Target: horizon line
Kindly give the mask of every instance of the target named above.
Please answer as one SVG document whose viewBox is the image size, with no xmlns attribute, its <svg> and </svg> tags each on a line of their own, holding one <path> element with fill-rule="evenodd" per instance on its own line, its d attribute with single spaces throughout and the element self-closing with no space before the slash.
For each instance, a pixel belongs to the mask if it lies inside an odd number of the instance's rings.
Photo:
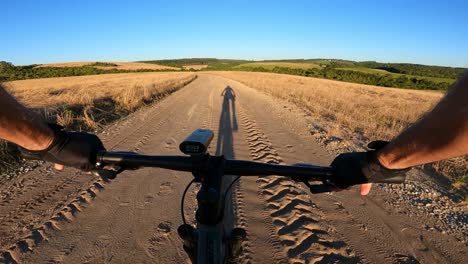
<svg viewBox="0 0 468 264">
<path fill-rule="evenodd" d="M 427 66 L 443 67 L 452 68 L 468 69 L 468 66 L 452 65 L 445 65 L 429 64 L 410 62 L 386 62 L 375 60 L 353 60 L 349 59 L 329 58 L 298 58 L 276 59 L 256 59 L 234 58 L 228 58 L 206 57 L 179 57 L 177 58 L 162 58 L 156 59 L 134 60 L 81 60 L 59 61 L 40 63 L 23 64 L 17 65 L 13 62 L 5 61 L 17 66 L 26 66 L 35 65 L 54 64 L 64 63 L 81 62 L 139 62 L 158 61 L 173 60 L 196 59 L 205 59 L 228 60 L 234 60 L 254 62 L 284 61 L 303 60 L 305 61 L 310 60 L 334 60 L 338 61 L 361 62 L 373 62 L 385 64 L 407 64 Z"/>
</svg>

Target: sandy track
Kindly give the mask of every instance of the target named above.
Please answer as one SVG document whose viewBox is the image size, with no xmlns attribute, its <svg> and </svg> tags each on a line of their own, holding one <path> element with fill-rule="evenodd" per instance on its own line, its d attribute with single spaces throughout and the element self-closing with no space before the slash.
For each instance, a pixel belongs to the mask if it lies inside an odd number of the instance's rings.
<svg viewBox="0 0 468 264">
<path fill-rule="evenodd" d="M 46 165 L 19 177 L 0 190 L 0 243 L 5 262 L 40 263 L 182 263 L 187 259 L 175 230 L 181 222 L 179 211 L 179 203 L 182 190 L 192 177 L 188 174 L 155 169 L 124 173 L 111 183 L 103 183 L 98 179 L 70 169 L 63 173 L 54 172 Z M 359 197 L 355 191 L 310 196 L 301 186 L 282 177 L 264 177 L 260 178 L 243 178 L 233 190 L 228 225 L 244 226 L 249 234 L 240 263 L 360 263 L 396 262 L 403 263 L 461 263 L 466 256 L 466 247 L 450 237 L 423 230 L 418 219 L 411 219 L 385 204 L 383 194 L 377 191 L 367 198 Z M 305 162 L 323 165 L 329 164 L 332 157 L 312 141 L 299 110 L 233 81 L 208 75 L 200 75 L 198 79 L 157 104 L 134 114 L 125 120 L 107 129 L 101 136 L 109 149 L 131 150 L 143 153 L 178 154 L 178 143 L 197 127 L 213 128 L 216 135 L 209 152 L 239 158 L 275 163 L 298 163 Z M 189 194 L 186 209 L 189 221 L 193 221 L 195 188 Z M 233 89 L 235 96 L 223 92 L 228 85 Z"/>
</svg>

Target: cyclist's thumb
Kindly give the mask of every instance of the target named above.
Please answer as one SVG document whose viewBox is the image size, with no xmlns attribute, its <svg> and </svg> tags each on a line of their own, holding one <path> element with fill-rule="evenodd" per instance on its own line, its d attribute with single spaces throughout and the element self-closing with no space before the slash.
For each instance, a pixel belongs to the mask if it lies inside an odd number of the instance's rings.
<svg viewBox="0 0 468 264">
<path fill-rule="evenodd" d="M 372 185 L 372 183 L 368 183 L 366 184 L 361 184 L 360 190 L 360 194 L 362 195 L 366 195 L 370 192 Z"/>
<path fill-rule="evenodd" d="M 57 170 L 61 171 L 64 170 L 64 166 L 60 164 L 56 164 L 58 163 L 54 164 L 54 168 Z"/>
</svg>

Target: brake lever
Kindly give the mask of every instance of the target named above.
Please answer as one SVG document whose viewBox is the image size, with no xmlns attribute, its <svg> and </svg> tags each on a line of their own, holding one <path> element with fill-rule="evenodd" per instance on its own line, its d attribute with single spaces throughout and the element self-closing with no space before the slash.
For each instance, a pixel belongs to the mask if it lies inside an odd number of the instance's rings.
<svg viewBox="0 0 468 264">
<path fill-rule="evenodd" d="M 337 188 L 333 185 L 327 184 L 321 184 L 319 185 L 310 185 L 308 186 L 311 193 L 315 194 L 322 193 L 326 193 L 334 191 Z"/>
<path fill-rule="evenodd" d="M 328 177 L 324 179 L 311 179 L 310 177 L 304 176 L 298 177 L 300 176 L 295 176 L 297 177 L 291 177 L 292 180 L 303 183 L 309 188 L 310 192 L 314 194 L 321 193 L 331 192 L 335 190 L 336 188 L 335 184 L 333 182 L 332 178 Z M 315 167 L 315 166 L 307 164 L 301 163 L 297 163 L 299 164 L 293 164 L 297 166 L 311 167 Z M 320 181 L 323 183 L 319 184 L 312 184 L 309 182 L 310 180 Z"/>
<path fill-rule="evenodd" d="M 306 177 L 291 177 L 294 181 L 303 183 L 304 184 L 309 188 L 310 192 L 314 194 L 321 193 L 331 192 L 335 190 L 336 186 L 333 184 L 331 180 L 327 178 L 328 179 L 321 180 L 322 184 L 312 184 L 309 182 L 310 178 Z"/>
<path fill-rule="evenodd" d="M 309 188 L 310 192 L 314 194 L 321 193 L 331 192 L 336 189 L 336 186 L 331 183 L 327 180 L 323 180 L 321 184 L 312 184 L 307 180 L 309 179 L 304 178 L 300 177 L 302 178 L 293 178 L 294 181 L 303 183 L 304 184 Z"/>
<path fill-rule="evenodd" d="M 114 165 L 109 167 L 111 168 L 105 168 L 109 166 L 107 166 L 99 161 L 96 164 L 96 169 L 92 170 L 92 173 L 97 176 L 101 177 L 105 182 L 115 179 L 117 175 L 126 170 L 136 170 L 140 168 L 141 167 L 134 167 L 120 166 Z M 122 151 L 117 153 L 132 155 L 130 154 L 138 154 L 135 152 L 127 152 Z M 106 152 L 102 152 L 98 154 L 98 157 L 104 154 Z"/>
<path fill-rule="evenodd" d="M 108 182 L 111 180 L 115 179 L 117 175 L 127 169 L 120 167 L 114 167 L 110 169 L 96 169 L 92 171 L 93 174 L 100 177 L 106 182 Z"/>
</svg>

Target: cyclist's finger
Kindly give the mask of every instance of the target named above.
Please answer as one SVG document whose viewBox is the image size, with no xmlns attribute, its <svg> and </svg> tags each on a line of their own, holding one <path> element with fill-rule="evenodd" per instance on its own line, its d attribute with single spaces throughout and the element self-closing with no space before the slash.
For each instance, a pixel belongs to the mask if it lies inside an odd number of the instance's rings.
<svg viewBox="0 0 468 264">
<path fill-rule="evenodd" d="M 60 164 L 54 164 L 54 168 L 57 170 L 61 171 L 64 170 L 64 166 Z"/>
<path fill-rule="evenodd" d="M 362 195 L 366 195 L 370 192 L 372 185 L 372 183 L 367 183 L 365 184 L 361 184 L 360 190 L 360 194 Z"/>
</svg>

